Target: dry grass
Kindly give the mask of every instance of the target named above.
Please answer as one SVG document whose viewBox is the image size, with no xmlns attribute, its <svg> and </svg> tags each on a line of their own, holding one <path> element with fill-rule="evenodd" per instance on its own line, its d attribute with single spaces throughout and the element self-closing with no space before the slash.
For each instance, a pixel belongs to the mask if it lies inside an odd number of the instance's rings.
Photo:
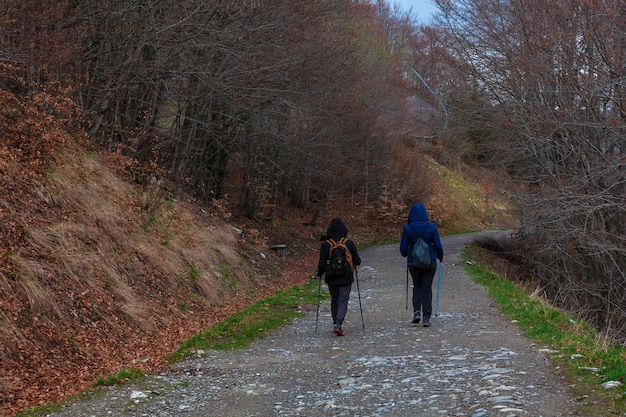
<svg viewBox="0 0 626 417">
<path fill-rule="evenodd" d="M 30 311 L 33 317 L 52 316 L 62 320 L 64 317 L 59 307 L 46 289 L 40 282 L 45 277 L 44 266 L 39 263 L 32 260 L 25 259 L 18 256 L 13 259 L 14 264 L 20 273 L 16 280 L 17 287 L 28 301 Z"/>
<path fill-rule="evenodd" d="M 138 358 L 150 358 L 139 362 L 147 372 L 164 366 L 166 357 L 187 337 L 280 288 L 294 284 L 273 275 L 278 258 L 271 253 L 262 259 L 250 238 L 259 232 L 249 227 L 247 238 L 242 238 L 231 227 L 189 202 L 148 197 L 145 190 L 132 186 L 108 168 L 109 163 L 96 154 L 75 153 L 60 159 L 47 179 L 38 182 L 32 194 L 47 215 L 40 220 L 13 212 L 14 217 L 21 219 L 25 240 L 19 253 L 12 253 L 7 257 L 10 274 L 0 275 L 2 329 L 0 333 L 1 350 L 7 360 L 2 362 L 0 386 L 2 398 L 13 398 L 0 408 L 0 415 L 8 415 L 29 406 L 58 399 L 85 387 L 100 376 L 137 366 Z M 259 275 L 264 285 L 257 287 Z"/>
</svg>

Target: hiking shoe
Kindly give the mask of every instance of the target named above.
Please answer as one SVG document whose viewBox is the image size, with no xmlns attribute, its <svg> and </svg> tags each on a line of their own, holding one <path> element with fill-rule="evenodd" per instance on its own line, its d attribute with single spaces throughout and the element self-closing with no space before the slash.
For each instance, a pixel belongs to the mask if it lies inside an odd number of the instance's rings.
<svg viewBox="0 0 626 417">
<path fill-rule="evenodd" d="M 414 324 L 418 324 L 420 321 L 420 317 L 419 315 L 415 315 L 411 323 Z"/>
<path fill-rule="evenodd" d="M 428 318 L 424 318 L 423 326 L 425 327 L 429 327 L 431 326 L 430 319 Z"/>
<path fill-rule="evenodd" d="M 333 332 L 334 333 L 338 336 L 345 336 L 346 333 L 342 330 L 341 326 L 337 325 L 335 325 Z"/>
</svg>

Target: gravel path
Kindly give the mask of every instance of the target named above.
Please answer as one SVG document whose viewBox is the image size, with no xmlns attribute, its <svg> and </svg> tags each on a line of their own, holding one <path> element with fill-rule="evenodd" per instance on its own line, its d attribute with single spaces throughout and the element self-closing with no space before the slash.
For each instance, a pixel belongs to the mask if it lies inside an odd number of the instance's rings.
<svg viewBox="0 0 626 417">
<path fill-rule="evenodd" d="M 461 247 L 470 242 L 473 235 L 443 237 L 445 256 L 438 317 L 433 318 L 433 327 L 411 326 L 411 307 L 405 310 L 406 266 L 396 244 L 361 250 L 363 262 L 358 275 L 365 329 L 362 325 L 357 287 L 354 287 L 344 329 L 348 332 L 344 338 L 333 335 L 328 301 L 320 307 L 319 333 L 315 334 L 316 310 L 244 350 L 224 352 L 209 352 L 174 366 L 168 371 L 133 384 L 112 388 L 93 398 L 71 404 L 53 416 L 233 416 L 472 416 L 560 416 L 575 415 L 576 405 L 564 382 L 553 370 L 545 349 L 520 336 L 518 328 L 507 319 L 487 297 L 483 289 L 472 283 L 459 264 L 458 254 Z"/>
</svg>

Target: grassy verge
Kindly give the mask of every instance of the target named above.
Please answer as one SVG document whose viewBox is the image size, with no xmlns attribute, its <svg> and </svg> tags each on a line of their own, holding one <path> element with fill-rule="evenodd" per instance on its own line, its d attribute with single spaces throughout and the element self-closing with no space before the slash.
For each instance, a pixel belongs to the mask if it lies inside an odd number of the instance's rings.
<svg viewBox="0 0 626 417">
<path fill-rule="evenodd" d="M 312 279 L 303 286 L 295 286 L 286 290 L 280 291 L 273 295 L 257 302 L 246 309 L 211 327 L 202 332 L 195 335 L 183 342 L 175 353 L 168 358 L 169 362 L 173 363 L 183 360 L 198 351 L 207 350 L 221 350 L 241 348 L 245 348 L 253 341 L 263 337 L 274 329 L 281 327 L 304 314 L 300 307 L 306 304 L 317 304 L 319 279 Z M 326 291 L 321 292 L 322 297 L 326 297 Z"/>
<path fill-rule="evenodd" d="M 540 298 L 530 293 L 518 285 L 490 270 L 487 265 L 469 260 L 476 259 L 472 254 L 480 248 L 470 247 L 463 252 L 463 258 L 467 261 L 465 269 L 476 283 L 485 287 L 490 297 L 499 305 L 500 309 L 518 325 L 525 337 L 547 347 L 553 362 L 567 379 L 574 394 L 580 403 L 581 410 L 592 415 L 623 415 L 626 410 L 626 351 L 624 347 L 612 344 L 596 332 L 592 326 L 582 321 L 573 320 L 564 312 L 552 307 Z M 603 388 L 603 384 L 610 381 L 619 381 L 621 385 L 608 389 Z"/>
</svg>

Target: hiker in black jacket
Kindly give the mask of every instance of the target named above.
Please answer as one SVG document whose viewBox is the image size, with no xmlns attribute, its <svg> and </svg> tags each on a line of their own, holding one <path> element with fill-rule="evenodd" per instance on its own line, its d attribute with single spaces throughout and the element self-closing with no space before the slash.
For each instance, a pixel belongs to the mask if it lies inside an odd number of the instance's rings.
<svg viewBox="0 0 626 417">
<path fill-rule="evenodd" d="M 432 313 L 432 285 L 437 266 L 436 259 L 442 262 L 444 254 L 437 227 L 434 223 L 430 222 L 426 209 L 422 204 L 413 204 L 408 215 L 407 223 L 403 228 L 401 237 L 400 250 L 402 256 L 407 258 L 407 268 L 411 275 L 413 283 L 413 294 L 412 298 L 413 310 L 413 316 L 412 323 L 417 325 L 420 321 L 420 317 L 423 313 L 423 326 L 428 328 L 431 324 L 430 320 Z M 411 253 L 419 235 L 430 247 L 431 261 L 430 266 L 426 268 L 418 268 L 413 266 Z"/>
<path fill-rule="evenodd" d="M 358 253 L 356 245 L 352 240 L 347 238 L 348 230 L 346 226 L 341 219 L 335 218 L 331 222 L 320 248 L 320 254 L 318 263 L 317 274 L 319 280 L 325 273 L 325 282 L 327 283 L 331 297 L 331 311 L 334 327 L 333 332 L 339 336 L 344 336 L 345 332 L 342 327 L 347 311 L 350 293 L 353 280 L 353 268 L 361 264 L 361 260 Z M 330 257 L 331 244 L 343 241 L 348 250 L 347 257 L 351 259 L 352 267 L 348 272 L 344 272 L 337 275 L 333 274 L 329 263 Z"/>
</svg>

